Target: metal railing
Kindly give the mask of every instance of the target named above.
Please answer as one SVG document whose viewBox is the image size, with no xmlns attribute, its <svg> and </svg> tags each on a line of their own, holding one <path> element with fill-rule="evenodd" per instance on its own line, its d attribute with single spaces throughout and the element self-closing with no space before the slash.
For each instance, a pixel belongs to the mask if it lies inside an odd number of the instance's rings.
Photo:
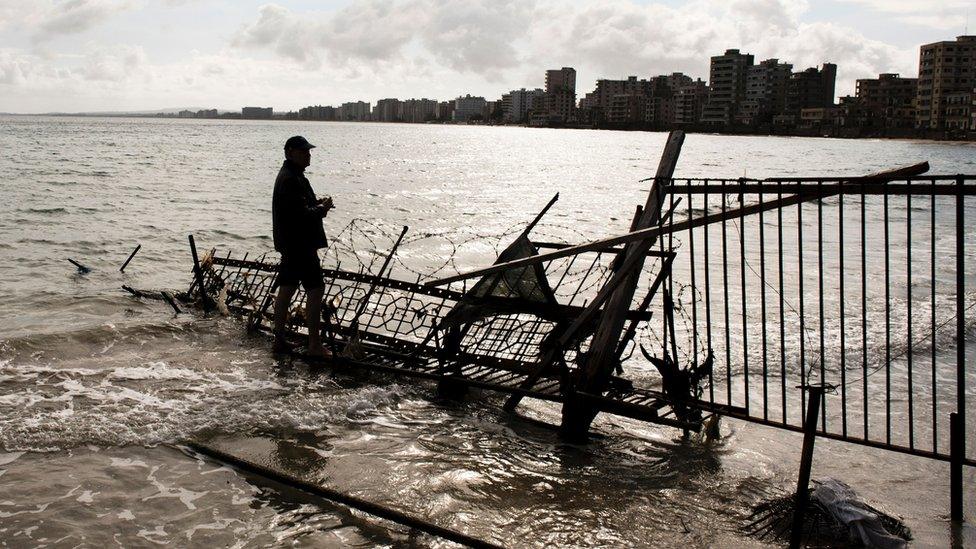
<svg viewBox="0 0 976 549">
<path fill-rule="evenodd" d="M 658 241 L 661 248 L 678 251 L 666 295 L 679 296 L 675 307 L 683 322 L 676 322 L 675 341 L 669 342 L 666 327 L 653 341 L 664 355 L 677 346 L 680 363 L 701 363 L 711 351 L 715 360 L 703 398 L 711 402 L 745 407 L 744 419 L 800 431 L 807 403 L 804 387 L 816 384 L 827 388 L 818 435 L 937 459 L 950 460 L 950 412 L 958 412 L 963 431 L 967 431 L 967 392 L 972 403 L 974 372 L 967 372 L 966 334 L 972 326 L 976 295 L 976 268 L 972 251 L 976 228 L 967 227 L 966 218 L 975 219 L 976 176 L 924 176 L 883 183 L 804 178 L 752 179 L 673 179 L 667 189 L 669 206 L 684 200 L 664 227 L 711 216 L 719 221 L 670 233 Z M 976 465 L 975 453 L 963 447 L 964 462 Z M 744 206 L 756 213 L 736 215 Z"/>
</svg>

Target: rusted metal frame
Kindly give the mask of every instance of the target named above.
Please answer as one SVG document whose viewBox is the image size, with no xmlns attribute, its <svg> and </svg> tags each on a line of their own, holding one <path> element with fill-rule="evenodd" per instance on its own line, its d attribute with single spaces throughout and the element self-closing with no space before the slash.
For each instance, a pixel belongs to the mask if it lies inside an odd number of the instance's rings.
<svg viewBox="0 0 976 549">
<path fill-rule="evenodd" d="M 569 248 L 573 246 L 572 244 L 557 243 L 549 242 L 538 242 L 532 241 L 533 245 L 540 249 L 548 249 L 559 250 Z M 618 255 L 624 252 L 623 247 L 609 247 L 604 249 L 598 250 L 599 252 Z M 672 252 L 661 252 L 657 250 L 650 250 L 645 254 L 649 257 L 663 257 Z M 574 255 L 573 257 L 578 257 L 578 255 Z"/>
<path fill-rule="evenodd" d="M 384 261 L 376 275 L 377 280 L 385 278 L 385 272 L 391 261 L 393 256 L 401 243 L 409 227 L 404 226 L 398 238 L 384 260 Z M 374 280 L 364 297 L 361 301 L 350 324 L 358 324 L 359 319 L 362 315 L 368 305 L 368 301 L 377 286 L 378 282 Z"/>
<path fill-rule="evenodd" d="M 609 279 L 593 301 L 574 323 L 577 327 L 589 322 L 604 304 L 602 317 L 594 332 L 585 368 L 580 370 L 576 390 L 593 394 L 602 394 L 613 370 L 617 347 L 624 326 L 625 318 L 641 275 L 641 268 L 646 258 L 644 254 L 656 244 L 654 238 L 629 243 L 620 269 Z M 664 204 L 664 188 L 670 184 L 680 153 L 684 138 L 684 131 L 672 131 L 669 136 L 639 223 L 639 227 L 661 229 L 661 215 Z M 563 407 L 561 429 L 564 436 L 571 439 L 585 437 L 596 411 L 582 401 L 569 401 Z M 560 347 L 566 347 L 566 333 L 560 339 Z M 667 228 L 673 233 L 673 225 Z"/>
<path fill-rule="evenodd" d="M 576 288 L 569 298 L 568 305 L 571 305 L 579 295 L 585 282 L 594 268 L 600 260 L 602 258 L 603 252 L 597 251 L 593 261 L 585 272 Z"/>
<path fill-rule="evenodd" d="M 954 183 L 932 184 L 892 183 L 867 183 L 846 182 L 842 183 L 825 183 L 821 186 L 812 184 L 798 185 L 783 184 L 782 193 L 803 195 L 824 193 L 839 194 L 855 194 L 901 196 L 908 195 L 931 196 L 953 196 L 957 193 Z M 727 186 L 726 192 L 733 194 L 779 194 L 774 183 L 764 184 L 731 184 Z M 694 194 L 703 194 L 707 191 L 714 193 L 720 191 L 722 185 L 714 184 L 703 186 L 681 185 L 669 190 L 669 194 L 686 194 L 690 191 Z M 963 192 L 964 196 L 976 196 L 976 186 L 968 185 Z"/>
<path fill-rule="evenodd" d="M 904 446 L 879 440 L 861 438 L 850 435 L 846 437 L 838 433 L 829 432 L 818 430 L 817 437 L 880 449 L 888 450 L 899 453 L 950 463 L 952 459 L 951 454 L 941 453 Z M 761 416 L 746 415 L 741 407 L 734 407 L 721 413 L 729 418 L 785 430 L 803 433 L 803 425 L 788 424 L 775 420 L 764 420 Z M 706 401 L 699 401 L 690 405 L 705 411 L 713 411 L 714 407 L 722 405 L 715 403 L 710 403 Z M 961 463 L 966 466 L 976 467 L 976 459 L 963 456 Z"/>
<path fill-rule="evenodd" d="M 209 312 L 212 308 L 212 304 L 210 299 L 206 292 L 205 284 L 203 278 L 203 273 L 199 261 L 196 247 L 193 235 L 191 233 L 188 237 L 193 263 L 193 268 L 195 280 L 197 284 L 203 306 L 205 312 Z"/>
<path fill-rule="evenodd" d="M 671 267 L 676 254 L 672 254 L 665 262 L 653 281 L 647 293 L 639 305 L 636 310 L 642 312 L 647 310 L 665 279 L 671 275 Z M 617 349 L 617 360 L 619 361 L 623 354 L 627 345 L 635 336 L 639 325 L 640 319 L 632 319 L 621 339 Z"/>
<path fill-rule="evenodd" d="M 695 219 L 676 223 L 672 226 L 662 227 L 656 225 L 628 233 L 570 247 L 498 264 L 456 275 L 426 282 L 424 286 L 435 287 L 466 279 L 478 277 L 527 265 L 531 265 L 560 258 L 623 244 L 642 241 L 653 240 L 662 235 L 684 231 L 709 224 L 742 217 L 760 212 L 825 198 L 837 193 L 825 191 L 821 193 L 807 193 L 727 211 L 721 214 L 706 215 Z M 927 169 L 927 163 L 880 173 L 870 177 L 880 180 L 897 178 L 911 170 L 923 167 Z"/>
</svg>

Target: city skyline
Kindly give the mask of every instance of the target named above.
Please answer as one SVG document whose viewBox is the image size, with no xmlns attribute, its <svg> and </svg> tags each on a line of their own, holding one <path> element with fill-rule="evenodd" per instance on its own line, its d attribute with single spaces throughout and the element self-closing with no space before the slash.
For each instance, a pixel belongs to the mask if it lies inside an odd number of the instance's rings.
<svg viewBox="0 0 976 549">
<path fill-rule="evenodd" d="M 232 110 L 244 105 L 272 106 L 276 110 L 294 110 L 309 105 L 391 97 L 450 98 L 469 93 L 496 98 L 512 89 L 544 87 L 540 68 L 574 66 L 581 90 L 597 80 L 682 72 L 708 81 L 709 57 L 735 47 L 760 59 L 785 58 L 799 68 L 831 62 L 838 65 L 836 96 L 854 93 L 854 80 L 891 72 L 916 77 L 919 45 L 964 34 L 972 1 L 926 2 L 743 0 L 732 2 L 580 2 L 464 3 L 433 0 L 267 4 L 222 2 L 214 0 L 81 0 L 24 4 L 0 0 L 0 111 L 17 113 L 145 110 L 189 106 Z"/>
</svg>

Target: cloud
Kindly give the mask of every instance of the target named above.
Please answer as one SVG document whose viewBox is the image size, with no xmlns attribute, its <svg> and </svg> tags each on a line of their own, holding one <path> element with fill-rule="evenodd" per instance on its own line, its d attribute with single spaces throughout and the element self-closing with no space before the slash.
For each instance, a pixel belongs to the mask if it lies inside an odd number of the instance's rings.
<svg viewBox="0 0 976 549">
<path fill-rule="evenodd" d="M 129 2 L 118 0 L 67 0 L 53 5 L 43 12 L 30 14 L 32 19 L 38 20 L 38 24 L 34 39 L 43 40 L 59 35 L 80 33 L 99 25 L 115 14 L 133 7 Z"/>
<path fill-rule="evenodd" d="M 157 97 L 169 104 L 178 96 L 181 104 L 228 106 L 250 103 L 290 108 L 307 104 L 333 104 L 356 99 L 375 100 L 381 97 L 432 97 L 442 99 L 468 93 L 494 98 L 511 88 L 541 86 L 545 69 L 569 66 L 577 68 L 579 96 L 591 90 L 596 78 L 648 77 L 677 71 L 708 79 L 709 58 L 733 47 L 755 55 L 757 62 L 774 56 L 800 70 L 829 61 L 838 64 L 837 94 L 853 93 L 854 80 L 892 71 L 913 77 L 917 68 L 917 46 L 897 46 L 867 38 L 855 29 L 837 24 L 807 21 L 811 8 L 806 0 L 693 0 L 681 4 L 639 3 L 632 0 L 581 0 L 571 4 L 556 0 L 362 0 L 333 11 L 303 11 L 268 3 L 253 11 L 237 29 L 215 28 L 217 36 L 227 36 L 224 46 L 204 52 L 185 51 L 164 64 L 153 64 L 143 48 L 92 43 L 65 53 L 62 41 L 34 45 L 29 56 L 7 52 L 0 65 L 0 97 L 15 95 L 32 102 L 31 89 L 62 90 L 61 99 L 74 101 L 75 94 L 103 94 L 98 100 L 140 98 L 149 108 Z M 75 13 L 58 25 L 64 32 L 111 16 L 128 5 L 121 0 L 40 3 L 40 13 Z M 17 6 L 0 0 L 0 16 Z M 20 9 L 18 17 L 33 17 Z"/>
<path fill-rule="evenodd" d="M 137 76 L 140 70 L 146 63 L 146 55 L 142 47 L 138 46 L 121 45 L 109 48 L 96 48 L 88 53 L 85 64 L 80 72 L 84 79 L 91 81 L 120 82 Z"/>
<path fill-rule="evenodd" d="M 941 30 L 946 29 L 961 29 L 976 6 L 972 0 L 840 0 L 840 1 L 865 7 L 878 13 L 892 15 L 894 20 Z"/>
</svg>

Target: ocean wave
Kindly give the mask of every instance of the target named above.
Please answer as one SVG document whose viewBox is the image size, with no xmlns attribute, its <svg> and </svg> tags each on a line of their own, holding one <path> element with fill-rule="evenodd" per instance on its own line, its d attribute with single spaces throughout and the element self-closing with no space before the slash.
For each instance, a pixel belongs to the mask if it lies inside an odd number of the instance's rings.
<svg viewBox="0 0 976 549">
<path fill-rule="evenodd" d="M 27 213 L 40 213 L 44 214 L 61 213 L 67 213 L 67 209 L 60 207 L 54 207 L 52 208 L 26 208 L 17 211 Z"/>
<path fill-rule="evenodd" d="M 88 369 L 8 365 L 0 368 L 0 375 L 23 379 L 20 383 L 0 382 L 9 389 L 0 402 L 0 448 L 4 451 L 57 451 L 89 444 L 108 446 L 178 443 L 202 434 L 253 434 L 321 430 L 324 426 L 341 422 L 352 423 L 398 401 L 403 393 L 399 386 L 371 386 L 343 389 L 320 375 L 300 375 L 278 379 L 266 377 L 268 370 L 247 371 L 238 367 L 221 370 L 193 370 L 160 362 L 92 371 Z"/>
</svg>

